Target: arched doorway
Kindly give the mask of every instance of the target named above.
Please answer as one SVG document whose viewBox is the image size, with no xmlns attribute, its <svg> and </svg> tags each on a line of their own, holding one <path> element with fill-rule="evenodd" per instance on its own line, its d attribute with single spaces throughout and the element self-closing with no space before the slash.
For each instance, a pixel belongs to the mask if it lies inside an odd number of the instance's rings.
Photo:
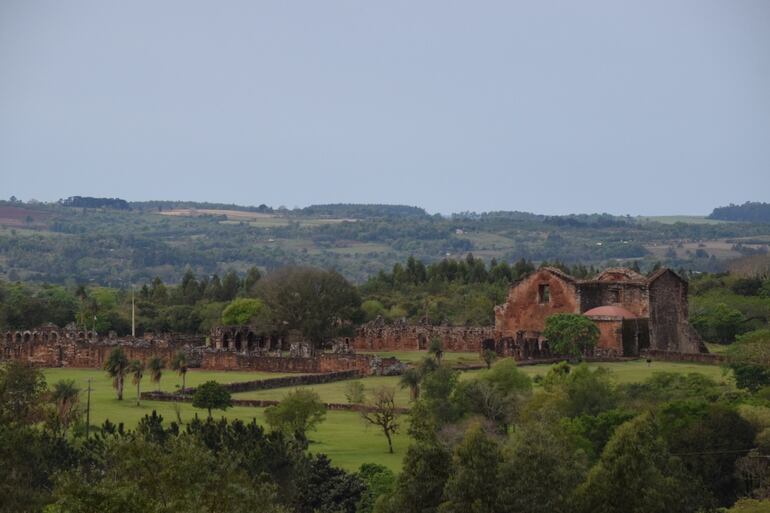
<svg viewBox="0 0 770 513">
<path fill-rule="evenodd" d="M 242 336 L 240 332 L 239 332 L 235 334 L 234 347 L 236 351 L 241 351 L 242 349 Z"/>
</svg>

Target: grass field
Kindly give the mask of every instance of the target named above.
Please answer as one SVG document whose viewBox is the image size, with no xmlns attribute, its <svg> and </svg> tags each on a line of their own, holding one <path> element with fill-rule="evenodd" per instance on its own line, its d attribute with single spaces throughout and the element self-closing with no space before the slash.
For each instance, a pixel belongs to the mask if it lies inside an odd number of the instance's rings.
<svg viewBox="0 0 770 513">
<path fill-rule="evenodd" d="M 679 222 L 689 224 L 721 224 L 729 222 L 729 221 L 710 219 L 705 216 L 685 215 L 672 215 L 670 216 L 640 216 L 636 218 L 642 222 L 656 222 L 664 224 L 674 224 Z"/>
<path fill-rule="evenodd" d="M 385 437 L 375 428 L 366 426 L 355 412 L 329 411 L 325 420 L 311 436 L 314 441 L 310 447 L 311 452 L 326 453 L 335 464 L 349 470 L 356 470 L 362 463 L 377 462 L 397 471 L 409 442 L 406 432 L 407 417 L 403 417 L 403 430 L 394 440 L 396 454 L 388 455 Z M 97 426 L 107 419 L 114 423 L 122 422 L 130 429 L 145 415 L 155 410 L 169 422 L 180 416 L 184 423 L 197 415 L 205 415 L 205 411 L 194 409 L 190 403 L 173 403 L 143 400 L 141 406 L 136 405 L 135 388 L 127 378 L 123 401 L 118 401 L 110 379 L 103 371 L 96 369 L 57 369 L 44 369 L 48 385 L 62 379 L 71 379 L 85 392 L 88 378 L 92 378 L 91 423 Z M 683 373 L 696 372 L 704 374 L 718 381 L 727 380 L 720 367 L 697 364 L 654 362 L 650 365 L 641 361 L 591 364 L 595 367 L 604 367 L 611 370 L 617 383 L 642 381 L 657 371 L 679 372 Z M 186 383 L 191 387 L 211 379 L 225 383 L 280 376 L 280 374 L 253 372 L 227 372 L 190 370 Z M 345 402 L 345 381 L 311 386 L 325 402 Z M 398 388 L 399 377 L 369 377 L 361 380 L 368 390 L 384 384 L 396 387 L 398 405 L 408 405 L 408 391 Z M 256 419 L 258 423 L 263 423 L 263 408 L 235 407 L 224 412 L 215 412 L 215 416 L 246 420 Z M 235 398 L 280 399 L 294 388 L 284 388 L 235 394 Z M 172 391 L 180 384 L 179 376 L 166 371 L 161 382 L 161 390 Z M 521 366 L 522 371 L 531 376 L 546 374 L 550 365 Z M 461 379 L 467 379 L 483 371 L 475 370 L 461 373 Z M 469 353 L 447 353 L 447 359 L 454 357 L 457 362 Z M 142 390 L 151 390 L 155 387 L 145 377 Z M 423 357 L 424 353 L 403 353 L 415 360 Z M 81 401 L 87 400 L 83 391 Z"/>
<path fill-rule="evenodd" d="M 428 355 L 428 351 L 395 351 L 373 352 L 359 351 L 360 353 L 376 355 L 382 357 L 396 357 L 401 361 L 407 363 L 415 363 L 420 361 Z M 478 365 L 484 363 L 477 353 L 463 352 L 444 352 L 443 361 L 450 364 L 459 364 Z"/>
</svg>

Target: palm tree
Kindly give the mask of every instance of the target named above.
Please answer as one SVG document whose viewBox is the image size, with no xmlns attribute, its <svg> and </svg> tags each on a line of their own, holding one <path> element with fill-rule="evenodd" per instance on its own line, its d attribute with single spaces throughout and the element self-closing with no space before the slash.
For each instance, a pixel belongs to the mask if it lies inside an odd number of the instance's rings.
<svg viewBox="0 0 770 513">
<path fill-rule="evenodd" d="M 129 362 L 124 352 L 121 348 L 114 348 L 105 363 L 104 368 L 107 372 L 109 376 L 113 378 L 113 385 L 117 392 L 118 401 L 123 399 L 123 388 L 125 375 L 127 374 Z"/>
<path fill-rule="evenodd" d="M 55 405 L 57 418 L 59 424 L 65 431 L 68 429 L 70 422 L 76 418 L 79 412 L 79 395 L 80 391 L 75 385 L 74 380 L 62 380 L 54 384 L 51 394 L 51 398 Z"/>
<path fill-rule="evenodd" d="M 145 367 L 144 363 L 139 360 L 132 360 L 129 364 L 129 371 L 132 375 L 132 383 L 136 385 L 137 389 L 137 394 L 136 398 L 137 402 L 137 406 L 140 406 L 140 399 L 141 395 L 140 388 L 141 381 L 144 373 Z"/>
<path fill-rule="evenodd" d="M 428 353 L 433 355 L 438 363 L 440 364 L 444 354 L 443 345 L 441 341 L 438 337 L 434 337 L 431 341 L 429 346 Z"/>
<path fill-rule="evenodd" d="M 187 357 L 183 350 L 176 353 L 176 354 L 172 362 L 172 369 L 178 372 L 182 379 L 182 386 L 181 391 L 184 392 L 185 386 L 186 375 L 188 368 L 188 362 Z"/>
<path fill-rule="evenodd" d="M 157 356 L 150 358 L 147 367 L 150 373 L 151 381 L 157 385 L 157 390 L 160 391 L 160 382 L 162 375 L 162 371 L 165 367 L 163 359 Z"/>
<path fill-rule="evenodd" d="M 415 368 L 410 368 L 403 373 L 400 379 L 400 384 L 401 388 L 409 388 L 410 390 L 411 399 L 414 401 L 418 399 L 420 390 L 421 374 L 419 370 Z"/>
</svg>

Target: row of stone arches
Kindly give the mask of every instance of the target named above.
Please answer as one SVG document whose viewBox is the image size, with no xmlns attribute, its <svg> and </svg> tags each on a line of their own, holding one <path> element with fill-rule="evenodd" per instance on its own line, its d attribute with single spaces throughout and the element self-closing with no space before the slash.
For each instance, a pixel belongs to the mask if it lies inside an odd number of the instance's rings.
<svg viewBox="0 0 770 513">
<path fill-rule="evenodd" d="M 41 331 L 21 330 L 23 331 L 7 331 L 4 335 L 4 340 L 6 344 L 38 342 L 48 343 L 66 339 L 79 341 L 94 340 L 98 337 L 95 331 L 71 331 L 63 332 L 47 330 Z"/>
<path fill-rule="evenodd" d="M 257 350 L 268 351 L 280 346 L 280 340 L 275 337 L 261 335 L 257 335 L 254 331 L 249 331 L 245 333 L 241 331 L 222 333 L 220 349 L 233 350 L 237 352 L 246 351 L 253 351 Z"/>
</svg>

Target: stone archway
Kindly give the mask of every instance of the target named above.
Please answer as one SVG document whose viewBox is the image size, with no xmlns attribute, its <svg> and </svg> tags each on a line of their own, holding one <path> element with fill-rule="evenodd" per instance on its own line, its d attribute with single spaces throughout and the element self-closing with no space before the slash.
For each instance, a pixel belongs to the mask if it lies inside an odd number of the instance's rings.
<svg viewBox="0 0 770 513">
<path fill-rule="evenodd" d="M 5 339 L 6 343 L 11 343 L 13 340 L 13 336 L 12 332 L 6 332 Z"/>
<path fill-rule="evenodd" d="M 248 351 L 252 351 L 254 349 L 255 335 L 252 331 L 249 331 L 246 336 L 247 348 Z"/>
<path fill-rule="evenodd" d="M 32 336 L 31 332 L 27 331 L 28 332 L 24 332 L 23 336 L 23 340 L 26 344 L 26 342 L 30 342 L 32 338 Z"/>
<path fill-rule="evenodd" d="M 222 337 L 222 348 L 225 349 L 229 349 L 230 338 L 230 334 L 228 333 L 224 333 Z"/>
<path fill-rule="evenodd" d="M 235 334 L 234 341 L 234 348 L 237 352 L 242 350 L 242 335 L 239 331 Z"/>
<path fill-rule="evenodd" d="M 16 331 L 14 339 L 16 343 L 21 343 L 22 341 L 22 333 Z"/>
</svg>

